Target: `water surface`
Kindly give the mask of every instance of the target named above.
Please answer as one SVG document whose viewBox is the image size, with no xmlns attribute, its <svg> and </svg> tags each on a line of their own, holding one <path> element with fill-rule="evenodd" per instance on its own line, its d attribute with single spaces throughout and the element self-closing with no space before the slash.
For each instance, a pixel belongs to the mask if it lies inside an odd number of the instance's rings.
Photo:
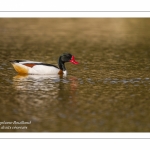
<svg viewBox="0 0 150 150">
<path fill-rule="evenodd" d="M 11 128 L 15 126 L 26 126 L 28 129 L 2 129 L 3 124 L 0 127 L 0 132 L 91 132 L 150 132 L 150 126 L 150 43 L 149 45 L 150 37 L 150 19 L 103 19 L 99 18 L 83 19 L 72 19 L 66 18 L 48 19 L 9 19 L 1 18 L 0 21 L 0 90 L 0 122 L 19 122 L 23 121 L 32 123 L 27 125 L 23 124 L 18 125 L 14 124 L 9 125 Z M 57 65 L 57 58 L 64 52 L 69 52 L 75 56 L 76 60 L 80 62 L 79 66 L 67 62 L 66 66 L 68 73 L 67 77 L 62 76 L 32 75 L 21 76 L 17 74 L 9 62 L 9 60 L 18 59 L 24 59 L 36 61 L 40 61 Z M 5 127 L 9 126 L 5 123 Z"/>
</svg>

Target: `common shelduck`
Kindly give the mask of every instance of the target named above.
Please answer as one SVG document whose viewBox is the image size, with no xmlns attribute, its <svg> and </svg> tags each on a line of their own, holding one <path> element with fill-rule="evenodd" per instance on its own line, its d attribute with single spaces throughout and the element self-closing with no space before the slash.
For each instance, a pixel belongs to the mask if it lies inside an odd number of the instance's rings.
<svg viewBox="0 0 150 150">
<path fill-rule="evenodd" d="M 41 74 L 45 75 L 52 74 L 65 74 L 66 76 L 67 72 L 67 69 L 66 71 L 65 64 L 66 62 L 70 62 L 74 64 L 78 64 L 78 62 L 76 61 L 74 56 L 69 53 L 65 53 L 61 55 L 58 60 L 58 66 L 60 67 L 54 66 L 56 65 L 47 64 L 42 62 L 38 62 L 26 60 L 16 60 L 10 61 L 16 71 L 20 74 Z"/>
</svg>

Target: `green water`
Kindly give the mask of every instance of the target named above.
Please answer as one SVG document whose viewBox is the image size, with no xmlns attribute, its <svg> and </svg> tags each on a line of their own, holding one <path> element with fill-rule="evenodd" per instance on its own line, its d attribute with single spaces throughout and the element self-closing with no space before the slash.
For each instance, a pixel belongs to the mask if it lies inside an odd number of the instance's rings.
<svg viewBox="0 0 150 150">
<path fill-rule="evenodd" d="M 95 18 L 80 19 L 62 18 L 52 19 L 48 18 L 42 19 L 11 19 L 1 18 L 0 21 L 0 122 L 12 122 L 12 124 L 0 124 L 0 132 L 138 132 L 150 132 L 150 29 L 150 19 L 131 18 L 129 19 L 117 19 L 113 18 L 109 19 Z M 76 59 L 80 64 L 75 66 L 68 62 L 66 66 L 68 73 L 67 77 L 57 76 L 58 77 L 32 75 L 28 76 L 18 76 L 8 60 L 17 59 L 24 59 L 43 62 L 57 65 L 57 58 L 64 52 L 68 52 L 74 55 Z M 32 122 L 29 124 L 15 124 L 14 121 L 21 122 Z M 4 125 L 5 129 L 1 129 Z"/>
</svg>

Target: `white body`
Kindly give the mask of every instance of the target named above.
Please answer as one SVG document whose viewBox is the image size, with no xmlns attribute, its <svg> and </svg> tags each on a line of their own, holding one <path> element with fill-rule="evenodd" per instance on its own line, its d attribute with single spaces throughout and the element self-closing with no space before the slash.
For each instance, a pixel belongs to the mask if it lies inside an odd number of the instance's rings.
<svg viewBox="0 0 150 150">
<path fill-rule="evenodd" d="M 59 74 L 57 73 L 61 70 L 57 68 L 52 66 L 51 66 L 37 65 L 33 66 L 32 68 L 28 67 L 29 69 L 28 74 Z"/>
<path fill-rule="evenodd" d="M 19 73 L 26 74 L 38 74 L 43 75 L 41 74 L 45 75 L 44 74 L 46 75 L 51 74 L 53 75 L 60 74 L 64 73 L 62 74 L 67 75 L 67 71 L 63 71 L 63 73 L 60 69 L 53 66 L 41 65 L 35 65 L 31 67 L 30 66 L 26 66 L 26 64 L 36 64 L 41 63 L 43 62 L 38 62 L 30 61 L 24 60 L 26 61 L 17 62 L 13 62 L 12 64 L 17 72 Z"/>
</svg>

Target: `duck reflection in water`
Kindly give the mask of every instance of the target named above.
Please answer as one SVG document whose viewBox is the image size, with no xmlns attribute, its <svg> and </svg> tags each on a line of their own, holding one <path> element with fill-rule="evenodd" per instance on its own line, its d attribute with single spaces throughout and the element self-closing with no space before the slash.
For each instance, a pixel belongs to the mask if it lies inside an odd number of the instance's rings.
<svg viewBox="0 0 150 150">
<path fill-rule="evenodd" d="M 26 92 L 26 95 L 29 95 L 25 97 L 30 97 L 31 95 L 38 99 L 41 97 L 45 97 L 55 99 L 53 98 L 60 100 L 65 99 L 74 99 L 75 97 L 75 92 L 77 88 L 78 84 L 78 81 L 76 77 L 70 76 L 54 75 L 18 75 L 14 77 L 13 78 L 13 85 L 16 90 L 23 93 L 24 95 Z"/>
<path fill-rule="evenodd" d="M 18 75 L 13 78 L 15 89 L 23 91 L 29 91 L 31 92 L 39 90 L 46 91 L 53 90 L 58 87 L 54 86 L 53 84 L 57 82 L 61 82 L 60 81 L 62 77 L 63 76 L 57 75 Z"/>
<path fill-rule="evenodd" d="M 13 78 L 13 86 L 15 90 L 16 91 L 14 104 L 16 105 L 16 109 L 15 110 L 17 114 L 22 116 L 27 119 L 32 121 L 33 122 L 38 126 L 43 125 L 44 127 L 45 123 L 45 122 L 50 121 L 50 129 L 51 127 L 51 123 L 55 123 L 55 120 L 57 123 L 60 119 L 60 115 L 64 115 L 64 114 L 68 116 L 72 113 L 78 109 L 76 107 L 77 97 L 78 79 L 75 77 L 69 75 L 66 77 L 58 75 L 57 76 L 41 75 L 18 75 Z"/>
</svg>

